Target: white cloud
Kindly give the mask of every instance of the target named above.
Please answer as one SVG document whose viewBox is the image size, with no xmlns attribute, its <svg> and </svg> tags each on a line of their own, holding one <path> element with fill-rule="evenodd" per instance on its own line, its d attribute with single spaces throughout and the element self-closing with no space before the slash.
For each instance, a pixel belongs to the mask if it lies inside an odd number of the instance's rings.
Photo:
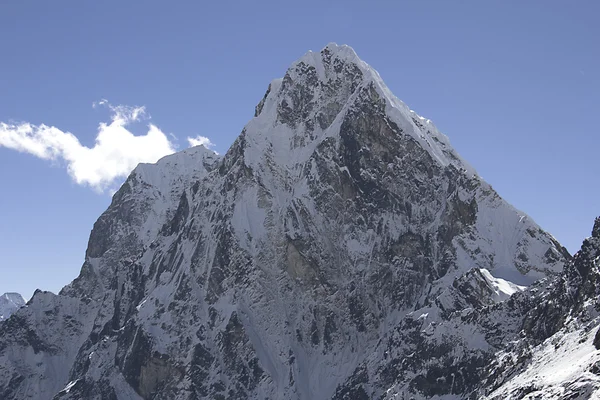
<svg viewBox="0 0 600 400">
<path fill-rule="evenodd" d="M 202 136 L 199 135 L 194 138 L 190 137 L 187 137 L 187 140 L 191 148 L 192 147 L 202 145 L 208 148 L 213 147 L 214 145 L 210 140 L 209 138 Z"/>
<path fill-rule="evenodd" d="M 118 178 L 125 178 L 139 162 L 156 162 L 159 158 L 175 152 L 174 145 L 157 126 L 149 123 L 146 135 L 136 136 L 126 128 L 128 124 L 140 120 L 145 114 L 145 107 L 112 106 L 105 99 L 93 105 L 107 106 L 112 112 L 111 123 L 100 123 L 94 147 L 90 148 L 82 145 L 72 133 L 62 131 L 55 127 L 44 125 L 33 125 L 28 123 L 14 124 L 0 123 L 0 146 L 26 153 L 48 160 L 61 160 L 65 162 L 69 174 L 76 183 L 90 186 L 99 191 L 103 191 L 113 185 Z"/>
</svg>

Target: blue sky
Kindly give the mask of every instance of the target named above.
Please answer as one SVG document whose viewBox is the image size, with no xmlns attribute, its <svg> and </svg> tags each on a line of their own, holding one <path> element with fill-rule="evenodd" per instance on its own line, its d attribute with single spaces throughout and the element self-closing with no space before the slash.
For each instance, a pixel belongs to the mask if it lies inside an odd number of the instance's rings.
<svg viewBox="0 0 600 400">
<path fill-rule="evenodd" d="M 35 288 L 57 291 L 77 275 L 84 257 L 88 236 L 95 220 L 110 202 L 110 191 L 124 180 L 119 176 L 135 162 L 188 146 L 187 137 L 207 136 L 217 152 L 224 153 L 247 122 L 272 79 L 283 76 L 288 65 L 310 49 L 319 50 L 330 41 L 351 45 L 361 58 L 376 68 L 392 91 L 418 113 L 432 120 L 459 152 L 506 200 L 527 213 L 573 252 L 590 232 L 594 216 L 600 214 L 599 149 L 600 69 L 600 3 L 594 0 L 562 1 L 353 1 L 252 2 L 140 1 L 65 2 L 4 0 L 0 2 L 0 127 L 13 135 L 0 144 L 0 292 L 17 291 L 30 298 Z M 45 138 L 43 143 L 14 142 L 24 127 Z M 143 146 L 131 135 L 147 135 L 151 124 L 154 134 Z M 82 146 L 93 148 L 101 127 L 102 145 L 91 153 Z"/>
</svg>

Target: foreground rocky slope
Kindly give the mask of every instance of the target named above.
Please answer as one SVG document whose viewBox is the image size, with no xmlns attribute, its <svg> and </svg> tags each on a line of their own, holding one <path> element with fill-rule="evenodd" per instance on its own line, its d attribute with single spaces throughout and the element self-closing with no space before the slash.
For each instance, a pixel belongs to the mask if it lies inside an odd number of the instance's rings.
<svg viewBox="0 0 600 400">
<path fill-rule="evenodd" d="M 421 324 L 415 322 L 414 314 L 408 316 L 396 330 L 393 337 L 380 345 L 388 361 L 384 365 L 384 370 L 399 364 L 392 375 L 395 384 L 387 389 L 384 398 L 435 398 L 449 392 L 445 390 L 450 384 L 450 398 L 465 398 L 494 400 L 507 399 L 587 399 L 600 397 L 600 313 L 598 282 L 600 278 L 600 218 L 595 221 L 592 236 L 584 241 L 581 249 L 558 276 L 541 280 L 522 292 L 516 293 L 504 302 L 462 307 L 451 315 L 436 319 L 426 326 L 427 318 L 420 315 Z M 473 299 L 473 287 L 479 287 L 480 278 L 467 279 L 473 283 L 466 286 L 462 277 L 453 287 L 464 295 L 458 297 Z M 415 366 L 428 365 L 419 385 L 412 376 Z M 378 381 L 361 387 L 372 387 L 372 393 L 388 383 Z M 417 340 L 417 351 L 407 354 L 415 348 L 405 345 Z M 371 361 L 375 365 L 381 368 L 381 362 Z M 416 387 L 425 388 L 416 393 Z"/>
<path fill-rule="evenodd" d="M 523 321 L 517 338 L 496 355 L 494 362 L 487 372 L 488 378 L 485 387 L 489 399 L 522 398 L 537 398 L 584 399 L 600 397 L 600 306 L 600 218 L 596 218 L 592 232 L 592 236 L 586 239 L 573 261 L 566 266 L 564 273 L 550 281 L 548 285 L 541 283 L 532 288 L 527 294 L 517 296 L 505 305 L 505 312 L 520 315 Z"/>
<path fill-rule="evenodd" d="M 566 308 L 538 311 L 536 294 L 551 290 L 571 256 L 527 216 L 510 206 L 460 158 L 430 121 L 418 116 L 390 93 L 376 71 L 359 59 L 351 48 L 331 44 L 318 53 L 308 53 L 289 68 L 283 79 L 272 81 L 253 118 L 223 158 L 202 147 L 191 148 L 149 165 L 139 165 L 114 197 L 111 205 L 93 227 L 81 275 L 57 295 L 38 291 L 26 306 L 0 326 L 0 399 L 343 399 L 501 396 L 503 384 L 520 375 L 537 345 L 568 325 L 567 315 L 580 300 L 560 304 Z M 542 277 L 545 281 L 525 290 Z M 518 358 L 510 363 L 505 353 Z"/>
</svg>

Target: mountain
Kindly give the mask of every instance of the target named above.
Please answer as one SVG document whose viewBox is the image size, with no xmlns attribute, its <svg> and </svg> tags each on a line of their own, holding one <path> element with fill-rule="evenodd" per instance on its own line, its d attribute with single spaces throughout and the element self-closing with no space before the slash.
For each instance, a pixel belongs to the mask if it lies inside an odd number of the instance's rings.
<svg viewBox="0 0 600 400">
<path fill-rule="evenodd" d="M 25 305 L 25 301 L 21 295 L 17 293 L 9 293 L 11 292 L 3 294 L 0 298 L 0 322 L 6 319 L 21 307 Z"/>
<path fill-rule="evenodd" d="M 532 288 L 527 296 L 515 296 L 513 304 L 507 304 L 503 313 L 516 314 L 523 320 L 519 337 L 505 347 L 505 351 L 497 355 L 488 372 L 488 399 L 497 400 L 509 398 L 572 399 L 595 399 L 600 397 L 600 218 L 596 218 L 592 232 L 592 236 L 586 239 L 573 261 L 566 266 L 563 273 L 552 280 L 549 285 L 539 284 Z"/>
<path fill-rule="evenodd" d="M 139 164 L 113 198 L 110 206 L 94 224 L 80 275 L 57 295 L 38 290 L 26 306 L 0 326 L 0 399 L 270 399 L 497 398 L 517 392 L 548 338 L 596 321 L 596 314 L 579 314 L 595 288 L 580 272 L 581 251 L 575 258 L 525 214 L 508 204 L 457 154 L 431 121 L 417 115 L 391 93 L 377 72 L 359 58 L 350 47 L 330 44 L 318 53 L 309 52 L 290 66 L 283 78 L 272 81 L 250 120 L 224 157 L 202 147 L 193 147 L 150 164 Z"/>
<path fill-rule="evenodd" d="M 506 301 L 465 308 L 421 331 L 421 336 L 412 329 L 414 317 L 410 317 L 397 328 L 393 338 L 382 345 L 392 353 L 392 362 L 385 363 L 394 365 L 394 357 L 414 335 L 417 341 L 426 343 L 406 359 L 400 359 L 403 367 L 395 371 L 400 376 L 413 365 L 425 362 L 427 372 L 419 383 L 410 380 L 400 381 L 388 389 L 382 399 L 409 398 L 442 398 L 498 400 L 505 399 L 596 399 L 600 394 L 600 288 L 600 217 L 595 222 L 591 237 L 585 240 L 581 249 L 559 275 L 538 281 L 523 291 L 516 292 Z M 451 351 L 454 363 L 444 362 L 444 356 L 428 356 L 432 349 Z M 470 298 L 473 294 L 474 284 L 466 285 L 462 282 L 456 286 Z M 440 396 L 448 393 L 444 389 L 450 381 L 452 397 Z M 488 349 L 479 355 L 474 350 L 478 348 Z M 414 387 L 424 388 L 415 395 Z M 461 359 L 470 361 L 462 364 L 455 362 Z"/>
</svg>

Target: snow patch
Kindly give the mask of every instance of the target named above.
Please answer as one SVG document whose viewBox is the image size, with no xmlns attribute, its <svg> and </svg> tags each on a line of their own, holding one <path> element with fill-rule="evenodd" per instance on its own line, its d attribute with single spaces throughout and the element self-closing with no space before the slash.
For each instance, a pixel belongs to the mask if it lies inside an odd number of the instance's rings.
<svg viewBox="0 0 600 400">
<path fill-rule="evenodd" d="M 517 292 L 525 290 L 526 286 L 517 285 L 509 281 L 505 280 L 501 278 L 495 278 L 488 270 L 484 268 L 480 268 L 479 270 L 490 286 L 494 289 L 495 293 L 495 301 L 503 301 L 507 299 L 512 295 Z"/>
</svg>

